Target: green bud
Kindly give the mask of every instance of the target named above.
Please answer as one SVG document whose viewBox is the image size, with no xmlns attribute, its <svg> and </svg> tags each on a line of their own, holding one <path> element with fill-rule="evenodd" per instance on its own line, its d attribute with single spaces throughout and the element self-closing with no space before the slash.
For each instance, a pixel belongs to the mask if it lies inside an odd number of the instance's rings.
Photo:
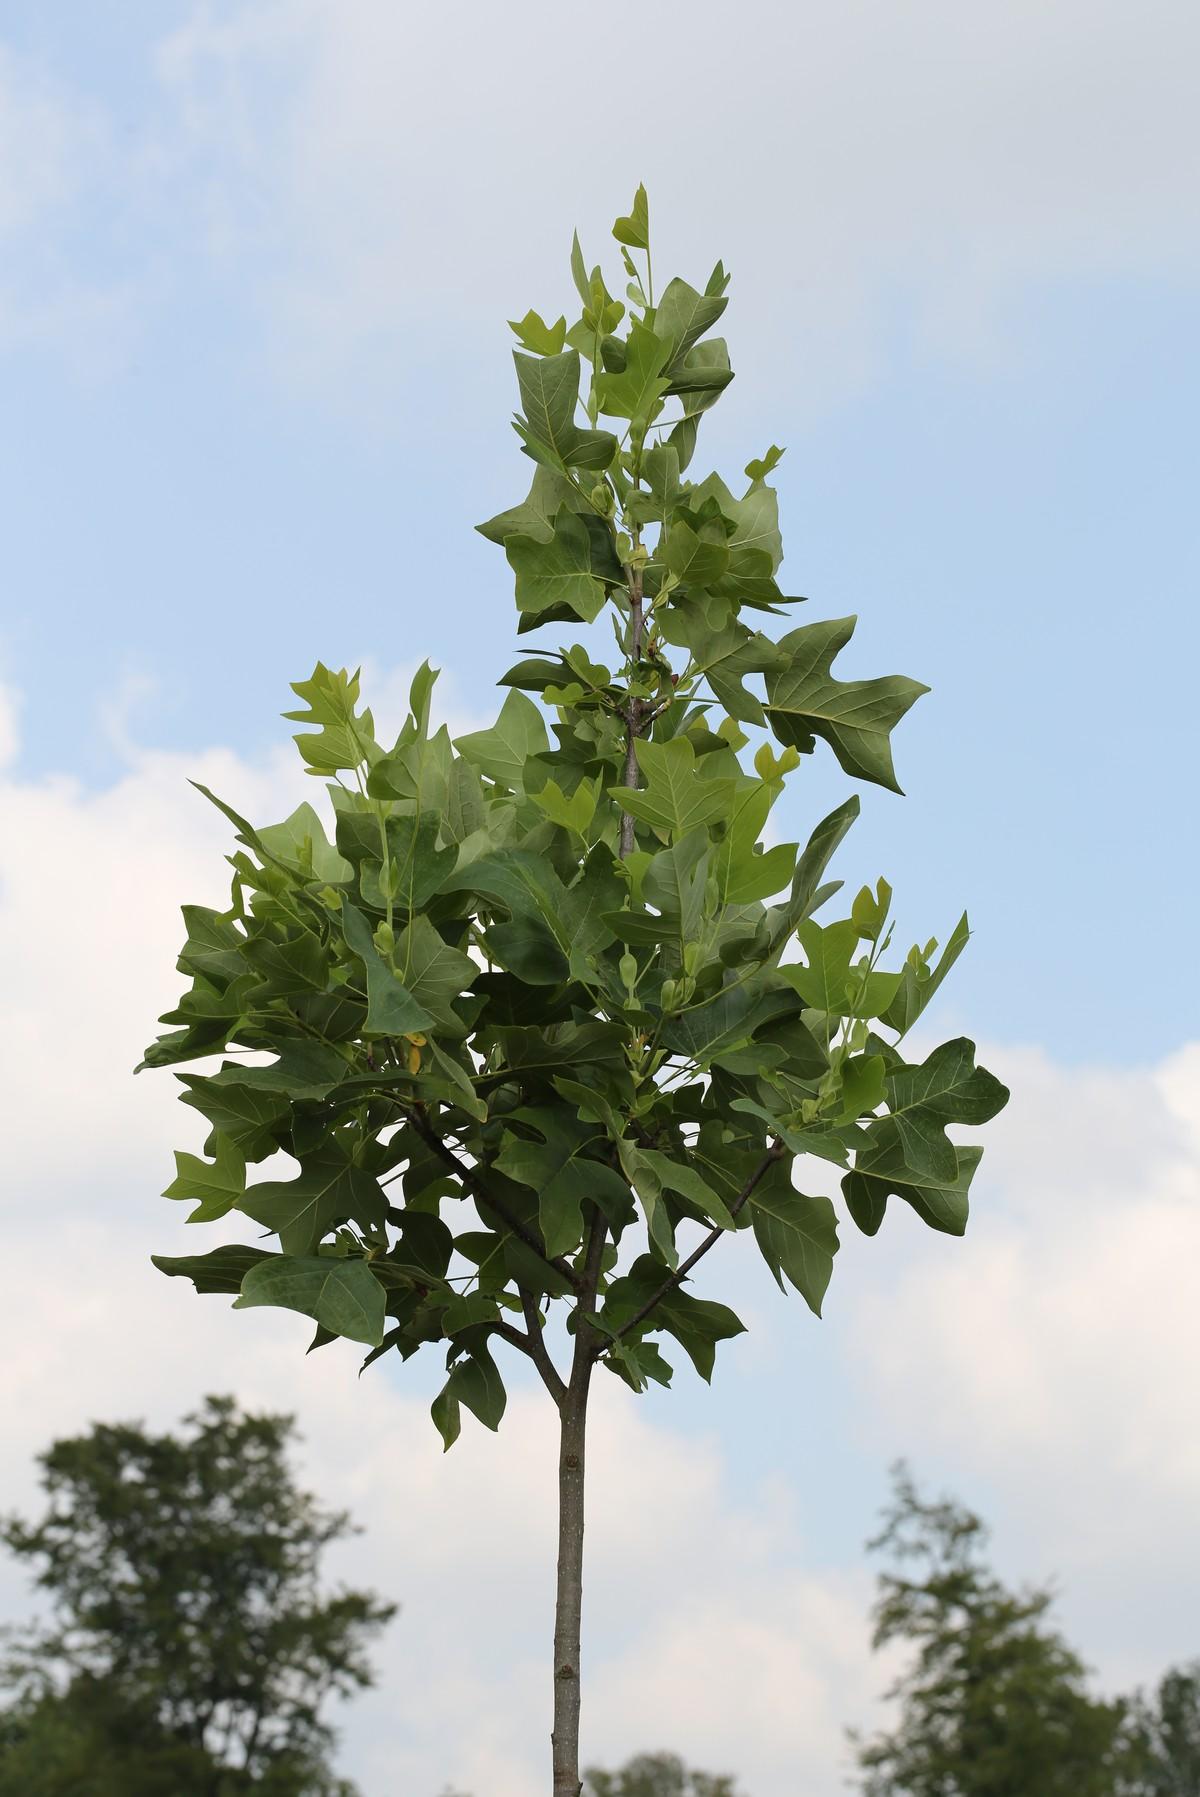
<svg viewBox="0 0 1200 1797">
<path fill-rule="evenodd" d="M 670 1010 L 675 1002 L 676 994 L 676 981 L 669 978 L 663 982 L 660 997 L 661 1006 L 665 1010 Z"/>
<path fill-rule="evenodd" d="M 683 953 L 683 962 L 685 971 L 689 976 L 693 976 L 698 972 L 701 958 L 701 946 L 699 942 L 693 941 L 685 945 Z"/>
<path fill-rule="evenodd" d="M 620 956 L 619 967 L 620 976 L 627 991 L 632 994 L 635 988 L 638 976 L 638 964 L 635 956 L 627 951 Z"/>
<path fill-rule="evenodd" d="M 383 956 L 390 956 L 395 946 L 395 938 L 394 929 L 385 921 L 381 921 L 373 933 L 373 940 L 376 947 Z"/>
</svg>

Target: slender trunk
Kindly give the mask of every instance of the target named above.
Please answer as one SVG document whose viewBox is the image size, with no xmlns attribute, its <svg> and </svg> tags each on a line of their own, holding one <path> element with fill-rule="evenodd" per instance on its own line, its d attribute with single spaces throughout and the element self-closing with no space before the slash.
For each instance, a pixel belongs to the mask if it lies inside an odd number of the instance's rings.
<svg viewBox="0 0 1200 1797">
<path fill-rule="evenodd" d="M 626 720 L 626 756 L 621 784 L 632 789 L 639 785 L 639 773 L 636 752 L 636 743 L 642 724 L 640 701 L 631 694 L 627 697 Z M 630 585 L 630 644 L 631 660 L 637 662 L 642 652 L 643 614 L 642 574 L 639 569 L 632 573 Z M 619 841 L 620 854 L 623 858 L 633 850 L 635 836 L 635 818 L 626 812 L 621 819 Z"/>
<path fill-rule="evenodd" d="M 581 1690 L 580 1675 L 582 1583 L 585 1497 L 585 1457 L 586 1415 L 590 1359 L 580 1367 L 578 1362 L 561 1409 L 559 1468 L 559 1522 L 554 1657 L 553 1797 L 578 1797 L 581 1789 L 578 1750 Z"/>
<path fill-rule="evenodd" d="M 581 1797 L 578 1744 L 581 1694 L 581 1629 L 585 1486 L 585 1452 L 588 1393 L 600 1339 L 585 1318 L 595 1305 L 608 1229 L 599 1210 L 592 1211 L 578 1309 L 570 1381 L 557 1401 L 560 1415 L 559 1494 L 559 1528 L 553 1672 L 554 1688 L 552 1748 L 553 1797 Z"/>
<path fill-rule="evenodd" d="M 554 1655 L 554 1696 L 552 1741 L 553 1797 L 581 1797 L 578 1744 L 581 1697 L 581 1628 L 583 1552 L 585 1513 L 585 1458 L 587 1402 L 596 1349 L 594 1332 L 578 1313 L 590 1309 L 595 1300 L 608 1230 L 598 1211 L 592 1217 L 583 1282 L 576 1315 L 575 1347 L 569 1384 L 557 1401 L 561 1418 L 558 1480 L 559 1520 Z M 626 707 L 626 750 L 622 784 L 633 789 L 639 784 L 636 743 L 642 724 L 640 701 L 630 693 Z M 630 576 L 630 658 L 635 664 L 642 654 L 644 624 L 642 575 L 639 567 Z M 626 813 L 620 820 L 619 853 L 626 856 L 634 846 L 635 819 Z"/>
</svg>

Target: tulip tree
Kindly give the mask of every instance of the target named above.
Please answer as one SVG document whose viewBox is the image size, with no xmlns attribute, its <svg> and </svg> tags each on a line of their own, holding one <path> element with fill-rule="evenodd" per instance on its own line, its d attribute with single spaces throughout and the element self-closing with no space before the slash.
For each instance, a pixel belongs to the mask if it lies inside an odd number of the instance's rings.
<svg viewBox="0 0 1200 1797">
<path fill-rule="evenodd" d="M 448 1449 L 466 1411 L 493 1430 L 504 1413 L 506 1356 L 530 1360 L 560 1416 L 558 1582 L 553 1654 L 553 1794 L 576 1797 L 586 1418 L 593 1371 L 600 1366 L 638 1392 L 670 1381 L 673 1349 L 709 1379 L 718 1345 L 743 1330 L 733 1310 L 692 1290 L 693 1269 L 734 1234 L 750 1235 L 773 1276 L 819 1315 L 838 1244 L 836 1204 L 805 1189 L 838 1167 L 845 1211 L 870 1236 L 897 1197 L 933 1229 L 961 1235 L 980 1149 L 953 1140 L 946 1126 L 985 1123 L 1008 1096 L 960 1038 L 908 1062 L 901 1047 L 967 941 L 967 922 L 891 961 L 890 887 L 864 888 L 842 915 L 826 916 L 841 884 L 825 874 L 859 807 L 851 795 L 798 844 L 762 840 L 786 782 L 810 754 L 831 752 L 849 778 L 897 791 L 890 732 L 925 688 L 906 676 L 843 679 L 833 671 L 855 619 L 789 624 L 771 446 L 736 485 L 694 471 L 698 428 L 734 376 L 719 324 L 729 279 L 719 262 L 702 290 L 677 277 L 655 291 L 644 189 L 630 212 L 613 227 L 628 283 L 619 299 L 573 245 L 577 316 L 516 322 L 517 434 L 533 469 L 528 495 L 479 529 L 504 554 L 514 581 L 518 632 L 539 639 L 499 680 L 507 691 L 494 726 L 453 739 L 430 721 L 434 673 L 422 666 L 397 740 L 380 742 L 356 676 L 319 667 L 297 686 L 300 757 L 329 793 L 328 826 L 308 803 L 282 822 L 257 829 L 209 792 L 237 833 L 229 908 L 187 907 L 179 967 L 191 984 L 143 1064 L 181 1066 L 182 1099 L 206 1120 L 204 1157 L 182 1152 L 168 1196 L 194 1203 L 189 1222 L 241 1216 L 265 1235 L 156 1264 L 244 1307 L 283 1306 L 316 1323 L 315 1347 L 340 1336 L 369 1347 L 364 1365 L 428 1350 L 446 1364 L 432 1417 Z M 282 1149 L 294 1166 L 248 1176 Z"/>
</svg>

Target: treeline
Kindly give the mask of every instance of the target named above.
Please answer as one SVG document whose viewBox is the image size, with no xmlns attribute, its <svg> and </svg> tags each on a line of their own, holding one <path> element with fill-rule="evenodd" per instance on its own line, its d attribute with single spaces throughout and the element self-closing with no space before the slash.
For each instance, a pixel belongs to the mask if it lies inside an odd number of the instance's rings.
<svg viewBox="0 0 1200 1797">
<path fill-rule="evenodd" d="M 49 1619 L 8 1634 L 0 1675 L 0 1797 L 357 1797 L 331 1764 L 336 1739 L 323 1713 L 331 1697 L 351 1695 L 372 1682 L 368 1646 L 396 1609 L 373 1592 L 323 1589 L 319 1574 L 323 1550 L 353 1529 L 348 1515 L 327 1510 L 297 1486 L 288 1463 L 292 1418 L 240 1413 L 231 1399 L 210 1398 L 179 1434 L 154 1435 L 135 1425 L 102 1425 L 53 1445 L 39 1460 L 47 1507 L 39 1521 L 4 1520 L 0 1537 L 31 1570 L 51 1605 Z M 848 1741 L 854 1785 L 865 1797 L 1200 1797 L 1200 1662 L 1169 1671 L 1153 1693 L 1103 1699 L 1092 1690 L 1085 1666 L 1053 1622 L 1049 1588 L 1009 1589 L 988 1564 L 986 1530 L 978 1517 L 953 1499 L 928 1500 L 901 1466 L 882 1530 L 870 1546 L 881 1562 L 873 1618 L 875 1646 L 905 1649 L 890 1729 Z M 584 1797 L 749 1797 L 732 1772 L 697 1771 L 671 1752 L 642 1753 L 618 1770 L 589 1769 Z"/>
</svg>

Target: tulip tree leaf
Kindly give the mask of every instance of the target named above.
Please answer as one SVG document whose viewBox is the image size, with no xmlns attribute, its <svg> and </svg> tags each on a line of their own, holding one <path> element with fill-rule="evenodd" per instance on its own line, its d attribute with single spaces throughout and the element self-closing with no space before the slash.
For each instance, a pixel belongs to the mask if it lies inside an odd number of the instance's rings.
<svg viewBox="0 0 1200 1797">
<path fill-rule="evenodd" d="M 832 1271 L 834 1256 L 838 1249 L 837 1226 L 833 1205 L 827 1197 L 810 1197 L 795 1189 L 781 1177 L 769 1182 L 764 1180 L 749 1200 L 755 1237 L 765 1259 L 782 1291 L 785 1276 L 819 1318 Z"/>
<path fill-rule="evenodd" d="M 515 574 L 518 610 L 539 615 L 563 605 L 585 622 L 592 622 L 604 604 L 608 587 L 622 580 L 622 570 L 614 555 L 610 533 L 603 520 L 561 507 L 553 521 L 551 541 L 513 534 L 505 539 L 506 554 Z"/>
<path fill-rule="evenodd" d="M 830 671 L 832 661 L 849 640 L 857 620 L 846 618 L 799 628 L 778 643 L 785 665 L 767 671 L 767 717 L 778 740 L 810 753 L 817 735 L 827 740 L 847 774 L 898 791 L 890 745 L 890 731 L 927 687 L 902 675 L 846 683 L 835 678 Z"/>
<path fill-rule="evenodd" d="M 364 1260 L 283 1255 L 259 1263 L 246 1272 L 234 1309 L 268 1306 L 288 1308 L 308 1316 L 332 1334 L 373 1346 L 381 1343 L 385 1322 L 385 1292 Z"/>
</svg>

